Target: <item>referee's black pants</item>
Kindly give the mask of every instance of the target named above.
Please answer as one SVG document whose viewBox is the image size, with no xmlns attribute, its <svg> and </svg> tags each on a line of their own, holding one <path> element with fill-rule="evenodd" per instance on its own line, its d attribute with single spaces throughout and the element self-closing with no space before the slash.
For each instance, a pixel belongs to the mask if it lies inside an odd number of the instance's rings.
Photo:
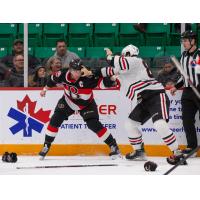
<svg viewBox="0 0 200 200">
<path fill-rule="evenodd" d="M 182 117 L 184 130 L 186 134 L 187 143 L 187 147 L 193 149 L 197 147 L 198 145 L 196 130 L 195 125 L 195 116 L 198 110 L 200 110 L 200 101 L 196 96 L 192 89 L 188 87 L 189 88 L 184 88 L 181 101 L 182 107 Z"/>
</svg>

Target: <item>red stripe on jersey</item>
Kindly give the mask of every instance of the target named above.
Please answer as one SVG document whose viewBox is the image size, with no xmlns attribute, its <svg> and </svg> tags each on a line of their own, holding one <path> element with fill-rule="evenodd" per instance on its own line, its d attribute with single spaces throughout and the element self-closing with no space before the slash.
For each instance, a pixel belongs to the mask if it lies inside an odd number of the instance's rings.
<svg viewBox="0 0 200 200">
<path fill-rule="evenodd" d="M 94 98 L 93 92 L 90 98 L 89 97 L 89 102 L 91 102 Z"/>
<path fill-rule="evenodd" d="M 50 132 L 57 133 L 58 132 L 58 128 L 57 127 L 53 127 L 49 124 L 47 128 L 47 130 L 52 131 Z"/>
<path fill-rule="evenodd" d="M 176 139 L 175 135 L 172 135 L 169 139 L 165 140 L 164 139 L 165 143 L 169 143 L 174 140 Z"/>
<path fill-rule="evenodd" d="M 112 76 L 112 68 L 110 66 L 109 71 L 109 75 Z"/>
<path fill-rule="evenodd" d="M 87 106 L 83 106 L 77 105 L 80 109 L 81 110 L 85 108 Z"/>
<path fill-rule="evenodd" d="M 165 118 L 164 110 L 163 103 L 163 98 L 161 93 L 160 95 L 161 100 L 161 104 L 162 116 L 164 120 Z"/>
<path fill-rule="evenodd" d="M 78 88 L 78 94 L 91 94 L 93 92 L 92 89 L 88 88 L 84 89 L 82 88 Z"/>
<path fill-rule="evenodd" d="M 67 85 L 63 85 L 64 87 L 64 89 L 69 90 L 69 86 Z"/>
<path fill-rule="evenodd" d="M 125 63 L 124 56 L 122 56 L 122 64 L 124 68 L 125 70 L 126 68 L 126 64 Z"/>
<path fill-rule="evenodd" d="M 163 119 L 167 119 L 166 106 L 166 104 L 165 99 L 163 94 L 159 95 L 161 96 L 161 103 L 162 111 Z"/>
<path fill-rule="evenodd" d="M 85 106 L 80 105 L 76 103 L 76 100 L 71 98 L 70 96 L 65 93 L 63 94 L 74 104 L 79 107 L 79 110 L 81 110 L 85 108 L 87 105 L 88 107 L 88 104 Z M 93 92 L 92 94 L 88 100 L 86 100 L 90 103 L 94 98 Z"/>
<path fill-rule="evenodd" d="M 72 82 L 73 83 L 77 81 L 73 79 L 71 79 L 71 78 L 69 70 L 66 74 L 66 79 L 68 82 Z"/>
<path fill-rule="evenodd" d="M 142 142 L 142 139 L 136 139 L 132 140 L 134 139 L 129 139 L 130 142 L 135 143 Z"/>
<path fill-rule="evenodd" d="M 67 98 L 74 104 L 79 107 L 79 110 L 81 110 L 85 108 L 87 106 L 83 106 L 76 104 L 78 103 L 75 103 L 74 99 L 73 99 L 68 95 L 65 93 L 64 93 Z"/>
<path fill-rule="evenodd" d="M 146 83 L 142 82 L 136 85 L 131 87 L 131 91 L 129 97 L 130 99 L 133 93 L 133 90 L 145 84 Z"/>
<path fill-rule="evenodd" d="M 88 95 L 94 92 L 93 91 L 93 90 L 89 88 L 77 88 L 74 86 L 63 85 L 64 87 L 64 89 L 76 94 L 84 94 Z"/>
<path fill-rule="evenodd" d="M 102 137 L 107 131 L 107 128 L 103 127 L 105 128 L 102 129 L 97 133 L 98 137 Z"/>
<path fill-rule="evenodd" d="M 166 102 L 166 98 L 165 94 L 163 94 L 164 102 L 164 110 L 166 117 L 167 120 L 168 118 L 168 116 Z"/>
<path fill-rule="evenodd" d="M 103 77 L 99 78 L 97 85 L 98 88 L 101 88 L 101 81 L 104 79 L 102 78 Z"/>
</svg>

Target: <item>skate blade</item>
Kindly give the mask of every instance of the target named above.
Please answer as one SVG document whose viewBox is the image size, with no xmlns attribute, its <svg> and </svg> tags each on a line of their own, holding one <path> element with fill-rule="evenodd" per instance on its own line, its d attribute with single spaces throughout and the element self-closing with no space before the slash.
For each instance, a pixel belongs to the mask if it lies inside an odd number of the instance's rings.
<svg viewBox="0 0 200 200">
<path fill-rule="evenodd" d="M 131 161 L 147 161 L 147 158 L 145 157 L 137 157 L 139 158 L 129 159 L 126 158 L 126 160 Z"/>
<path fill-rule="evenodd" d="M 118 155 L 114 155 L 110 156 L 111 160 L 114 160 L 123 159 L 123 156 L 120 154 L 116 154 Z"/>
<path fill-rule="evenodd" d="M 194 154 L 189 157 L 191 158 L 196 158 L 197 157 L 197 153 L 194 153 Z M 184 154 L 182 155 L 187 156 L 189 154 Z"/>
<path fill-rule="evenodd" d="M 39 160 L 43 161 L 45 157 L 46 156 L 39 156 Z"/>
</svg>

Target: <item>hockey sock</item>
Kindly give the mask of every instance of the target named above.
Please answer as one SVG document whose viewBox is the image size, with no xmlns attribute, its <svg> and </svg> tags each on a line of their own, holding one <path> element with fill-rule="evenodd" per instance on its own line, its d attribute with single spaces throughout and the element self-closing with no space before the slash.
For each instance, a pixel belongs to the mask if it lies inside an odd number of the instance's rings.
<svg viewBox="0 0 200 200">
<path fill-rule="evenodd" d="M 165 143 L 170 149 L 172 151 L 174 151 L 178 149 L 178 144 L 175 136 L 171 130 L 170 130 L 168 125 L 166 121 L 162 119 L 161 119 L 159 120 L 158 120 L 154 122 L 154 126 L 157 131 Z"/>
<path fill-rule="evenodd" d="M 49 124 L 47 128 L 46 135 L 45 136 L 45 140 L 44 144 L 47 144 L 49 147 L 51 144 L 54 140 L 58 132 L 58 128 L 54 127 L 53 127 Z"/>
<path fill-rule="evenodd" d="M 54 141 L 55 137 L 50 136 L 46 135 L 45 134 L 45 139 L 44 146 L 46 144 L 48 148 L 49 148 L 52 142 Z"/>
<path fill-rule="evenodd" d="M 114 145 L 114 146 L 118 146 L 117 145 L 116 141 L 111 134 L 110 133 L 106 140 L 103 141 L 110 147 Z"/>
<path fill-rule="evenodd" d="M 130 143 L 133 147 L 136 150 L 142 149 L 141 148 L 143 142 L 142 137 L 142 135 L 138 128 L 140 126 L 140 122 L 134 121 L 129 118 L 125 121 L 125 128 L 128 133 L 128 138 Z"/>
<path fill-rule="evenodd" d="M 94 132 L 96 133 L 100 140 L 104 142 L 110 147 L 114 144 L 116 144 L 116 142 L 112 135 L 108 132 L 107 128 L 103 127 L 103 126 L 99 120 L 97 119 L 90 119 L 86 121 L 87 123 L 88 128 Z"/>
<path fill-rule="evenodd" d="M 116 144 L 116 142 L 112 135 L 108 132 L 107 128 L 103 127 L 100 131 L 97 132 L 97 135 L 101 141 L 105 142 L 110 148 L 111 146 Z"/>
</svg>

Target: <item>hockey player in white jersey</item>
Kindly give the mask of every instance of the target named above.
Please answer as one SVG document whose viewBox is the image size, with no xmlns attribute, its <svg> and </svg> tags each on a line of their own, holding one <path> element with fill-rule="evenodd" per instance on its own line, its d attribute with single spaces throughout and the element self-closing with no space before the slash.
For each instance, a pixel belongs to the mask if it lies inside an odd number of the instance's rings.
<svg viewBox="0 0 200 200">
<path fill-rule="evenodd" d="M 178 149 L 178 144 L 175 136 L 169 128 L 167 123 L 169 119 L 169 101 L 168 97 L 165 93 L 163 85 L 156 80 L 153 76 L 147 65 L 142 58 L 138 57 L 139 53 L 139 49 L 132 45 L 127 45 L 122 51 L 121 56 L 113 56 L 110 49 L 106 49 L 107 59 L 110 66 L 106 67 L 96 70 L 88 71 L 86 68 L 82 69 L 83 76 L 89 76 L 93 74 L 101 73 L 104 77 L 108 76 L 119 75 L 121 86 L 126 93 L 125 95 L 128 99 L 132 100 L 137 99 L 137 104 L 133 110 L 128 117 L 125 123 L 125 127 L 128 133 L 129 140 L 135 151 L 131 152 L 126 155 L 126 159 L 131 160 L 145 160 L 145 153 L 143 145 L 142 133 L 139 131 L 138 127 L 144 124 L 148 119 L 152 118 L 153 123 L 155 128 L 165 143 L 170 149 L 172 151 L 172 155 L 166 159 L 171 164 L 175 164 L 181 160 L 183 156 Z"/>
</svg>

